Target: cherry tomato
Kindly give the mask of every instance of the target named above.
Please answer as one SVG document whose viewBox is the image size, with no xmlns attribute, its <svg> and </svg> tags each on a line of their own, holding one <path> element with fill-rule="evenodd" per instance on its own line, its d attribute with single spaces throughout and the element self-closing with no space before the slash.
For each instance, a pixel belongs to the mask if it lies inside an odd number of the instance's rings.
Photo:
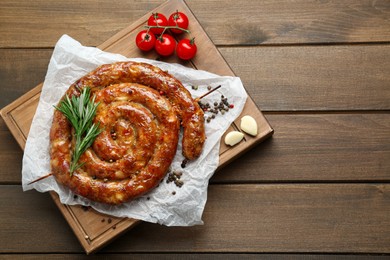
<svg viewBox="0 0 390 260">
<path fill-rule="evenodd" d="M 169 56 L 173 54 L 175 50 L 176 44 L 175 40 L 171 35 L 167 34 L 164 34 L 162 35 L 156 39 L 155 46 L 155 48 L 156 52 L 162 56 Z"/>
<path fill-rule="evenodd" d="M 166 17 L 163 14 L 159 13 L 153 13 L 149 18 L 147 23 L 149 27 L 150 26 L 168 26 L 168 22 Z M 164 30 L 164 28 L 151 28 L 150 31 L 155 34 L 158 35 L 160 35 Z"/>
<path fill-rule="evenodd" d="M 178 44 L 177 43 L 176 53 L 179 58 L 183 60 L 188 60 L 192 59 L 195 55 L 197 51 L 197 47 L 194 41 L 194 38 L 190 39 L 192 40 L 186 39 L 184 39 L 180 40 Z"/>
<path fill-rule="evenodd" d="M 168 25 L 171 26 L 177 26 L 184 29 L 187 29 L 189 25 L 189 21 L 187 16 L 184 13 L 177 11 L 174 13 L 172 13 L 168 19 Z M 170 29 L 172 33 L 179 34 L 185 32 L 179 29 Z"/>
<path fill-rule="evenodd" d="M 154 34 L 150 32 L 147 32 L 147 30 L 143 30 L 138 33 L 136 37 L 136 43 L 137 47 L 143 51 L 148 51 L 154 48 L 156 38 Z"/>
</svg>

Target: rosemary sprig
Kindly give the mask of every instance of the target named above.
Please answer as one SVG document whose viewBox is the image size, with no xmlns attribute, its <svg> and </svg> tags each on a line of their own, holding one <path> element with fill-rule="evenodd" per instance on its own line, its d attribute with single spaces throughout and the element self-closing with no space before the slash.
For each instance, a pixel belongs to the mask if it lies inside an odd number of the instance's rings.
<svg viewBox="0 0 390 260">
<path fill-rule="evenodd" d="M 95 116 L 97 107 L 98 107 L 99 103 L 95 103 L 95 95 L 90 99 L 90 88 L 84 87 L 80 96 L 72 96 L 72 98 L 67 97 L 60 102 L 59 106 L 55 108 L 64 114 L 66 118 L 70 121 L 75 131 L 75 138 L 76 140 L 74 150 L 72 155 L 72 159 L 70 167 L 70 174 L 72 175 L 74 171 L 81 167 L 84 164 L 79 164 L 78 161 L 81 155 L 85 152 L 88 147 L 90 147 L 95 139 L 102 131 L 99 127 L 99 125 L 93 124 L 93 120 Z"/>
</svg>

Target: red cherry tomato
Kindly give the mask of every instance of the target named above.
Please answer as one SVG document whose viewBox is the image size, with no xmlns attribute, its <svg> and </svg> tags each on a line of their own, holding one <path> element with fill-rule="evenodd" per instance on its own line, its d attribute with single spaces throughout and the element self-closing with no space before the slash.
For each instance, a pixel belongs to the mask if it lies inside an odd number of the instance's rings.
<svg viewBox="0 0 390 260">
<path fill-rule="evenodd" d="M 174 13 L 172 13 L 168 19 L 168 25 L 171 26 L 177 26 L 184 29 L 187 29 L 189 25 L 189 21 L 187 16 L 184 13 L 177 11 Z M 179 34 L 185 32 L 179 29 L 170 29 L 172 33 Z"/>
<path fill-rule="evenodd" d="M 168 22 L 166 17 L 163 14 L 159 13 L 154 13 L 149 17 L 148 22 L 148 26 L 168 26 Z M 160 35 L 164 30 L 164 28 L 151 28 L 150 31 L 155 34 Z"/>
<path fill-rule="evenodd" d="M 154 48 L 156 38 L 154 34 L 150 32 L 147 32 L 147 30 L 143 30 L 138 33 L 136 37 L 136 43 L 137 47 L 143 51 L 148 51 Z"/>
<path fill-rule="evenodd" d="M 167 34 L 164 34 L 162 35 L 156 39 L 155 46 L 155 48 L 156 52 L 162 56 L 169 56 L 173 54 L 175 50 L 176 44 L 175 40 L 171 35 Z"/>
<path fill-rule="evenodd" d="M 194 41 L 194 38 L 190 40 L 188 39 L 184 39 L 180 40 L 178 44 L 177 43 L 176 53 L 179 58 L 183 60 L 189 60 L 193 58 L 196 54 L 197 50 L 197 47 Z"/>
</svg>

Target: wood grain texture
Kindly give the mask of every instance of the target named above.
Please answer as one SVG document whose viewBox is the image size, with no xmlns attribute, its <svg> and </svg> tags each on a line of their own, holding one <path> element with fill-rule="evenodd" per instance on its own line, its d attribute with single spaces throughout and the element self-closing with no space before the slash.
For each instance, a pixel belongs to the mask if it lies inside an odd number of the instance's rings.
<svg viewBox="0 0 390 260">
<path fill-rule="evenodd" d="M 0 149 L 0 165 L 2 170 L 0 170 L 0 184 L 9 183 L 21 183 L 21 177 L 22 158 L 23 154 L 20 148 L 15 139 L 5 124 L 2 118 L 0 118 L 0 138 L 1 142 Z"/>
<path fill-rule="evenodd" d="M 233 73 L 214 45 L 210 40 L 186 5 L 180 0 L 164 2 L 164 4 L 147 14 L 97 47 L 103 50 L 121 54 L 127 57 L 139 56 L 139 49 L 128 49 L 128 42 L 134 42 L 139 27 L 145 24 L 152 12 L 172 13 L 179 9 L 185 12 L 192 22 L 189 29 L 197 35 L 199 55 L 189 63 L 185 64 L 191 67 L 202 69 L 208 69 L 213 72 L 219 72 L 225 75 L 233 75 Z M 71 206 L 66 206 L 61 203 L 56 195 L 52 192 L 51 194 L 59 208 L 85 250 L 87 254 L 94 252 L 117 236 L 140 222 L 132 219 L 113 220 L 110 227 L 101 221 L 102 215 L 92 211 L 85 212 L 78 210 Z M 23 150 L 30 127 L 38 101 L 40 88 L 42 83 L 0 111 L 2 117 Z M 243 112 L 252 116 L 259 124 L 257 136 L 247 137 L 239 145 L 220 151 L 219 165 L 223 165 L 232 160 L 241 153 L 249 149 L 271 135 L 274 131 L 269 125 L 267 121 L 251 99 L 247 98 Z M 172 56 L 171 62 L 175 62 L 175 56 Z M 90 225 L 95 225 L 96 228 L 89 228 Z M 207 54 L 207 58 L 203 55 Z"/>
<path fill-rule="evenodd" d="M 45 248 L 52 246 L 57 252 L 71 249 L 75 251 L 83 252 L 83 249 L 65 220 L 49 195 L 40 193 L 33 191 L 23 192 L 21 185 L 2 185 L 0 187 L 2 196 L 0 196 L 1 206 L 1 214 L 0 225 L 2 229 L 2 234 L 0 237 L 1 253 L 12 252 L 27 252 L 31 250 L 31 252 L 41 252 Z M 29 208 L 31 208 L 30 212 L 25 211 Z M 65 247 L 59 248 L 60 244 Z M 12 205 L 18 205 L 17 207 Z"/>
<path fill-rule="evenodd" d="M 35 113 L 37 109 L 40 96 L 40 92 L 43 84 L 39 84 L 39 85 L 33 88 L 16 100 L 2 109 L 0 110 L 0 114 L 4 120 L 5 123 L 16 140 L 21 148 L 24 149 L 26 142 Z"/>
<path fill-rule="evenodd" d="M 79 39 L 83 44 L 88 45 L 96 46 L 112 36 L 117 32 L 149 11 L 160 5 L 163 1 L 152 0 L 134 1 L 119 0 L 114 3 L 110 1 L 99 1 L 89 0 L 80 2 L 76 0 L 68 1 L 46 1 L 42 0 L 34 1 L 19 1 L 15 2 L 6 0 L 1 2 L 0 9 L 1 39 L 0 47 L 53 47 L 60 37 L 64 34 L 68 34 L 72 37 Z"/>
<path fill-rule="evenodd" d="M 303 254 L 299 255 L 291 253 L 277 254 L 255 253 L 228 253 L 224 254 L 212 253 L 160 253 L 162 254 L 154 253 L 122 253 L 114 254 L 107 253 L 105 254 L 97 254 L 93 256 L 93 259 L 115 259 L 134 259 L 141 260 L 145 259 L 178 260 L 186 259 L 191 260 L 199 259 L 204 260 L 223 260 L 250 259 L 286 260 L 321 260 L 325 259 L 340 260 L 364 260 L 368 258 L 376 260 L 388 260 L 388 256 L 377 254 L 362 254 L 358 255 L 338 254 Z M 2 254 L 1 257 L 5 260 L 11 259 L 12 260 L 16 259 L 31 260 L 40 260 L 45 258 L 54 260 L 61 259 L 59 260 L 76 259 L 89 259 L 92 257 L 79 254 L 44 254 Z"/>
<path fill-rule="evenodd" d="M 214 175 L 212 181 L 217 183 L 236 182 L 310 182 L 333 181 L 338 182 L 355 181 L 390 181 L 390 175 L 390 130 L 390 117 L 388 113 L 380 114 L 342 114 L 265 114 L 275 129 L 275 133 L 271 140 L 268 140 L 261 145 L 249 151 L 243 156 L 218 172 Z"/>
<path fill-rule="evenodd" d="M 0 108 L 2 108 L 21 96 L 40 83 L 44 80 L 51 55 L 53 50 L 51 49 L 46 50 L 36 49 L 0 49 L 0 64 L 1 92 L 2 97 L 0 100 Z"/>
<path fill-rule="evenodd" d="M 271 182 L 290 182 L 349 181 L 390 181 L 390 145 L 388 141 L 390 137 L 390 118 L 388 113 L 374 113 L 358 114 L 331 114 L 267 114 L 268 119 L 275 130 L 274 136 L 269 140 L 247 152 L 237 160 L 217 172 L 210 181 L 216 183 Z M 0 149 L 0 160 L 3 165 L 9 166 L 6 171 L 0 171 L 1 183 L 19 183 L 21 167 L 21 150 L 3 124 L 3 130 L 0 134 L 6 137 L 4 145 Z"/>
<path fill-rule="evenodd" d="M 236 74 L 241 78 L 247 90 L 259 107 L 264 111 L 327 110 L 390 110 L 390 90 L 389 86 L 390 78 L 390 45 L 350 45 L 348 46 L 302 46 L 251 48 L 223 48 L 219 49 Z"/>
<path fill-rule="evenodd" d="M 390 41 L 390 3 L 386 0 L 367 0 L 357 1 L 353 0 L 339 1 L 332 0 L 318 1 L 279 1 L 267 0 L 263 1 L 227 0 L 203 0 L 199 1 L 186 1 L 215 44 L 224 45 L 294 44 L 298 43 L 361 42 L 379 42 Z M 62 34 L 67 34 L 80 40 L 83 44 L 96 46 L 133 22 L 148 11 L 158 6 L 162 1 L 145 0 L 141 1 L 128 1 L 122 0 L 113 2 L 88 0 L 80 2 L 76 1 L 19 1 L 5 0 L 0 4 L 0 35 L 0 47 L 52 47 Z"/>
<path fill-rule="evenodd" d="M 159 258 L 166 259 L 242 259 L 360 259 L 375 254 L 375 258 L 388 259 L 390 252 L 390 163 L 389 133 L 390 89 L 390 0 L 312 0 L 249 1 L 243 0 L 186 0 L 188 5 L 233 70 L 243 81 L 246 88 L 262 111 L 268 111 L 265 115 L 275 130 L 273 138 L 254 148 L 212 176 L 204 217 L 205 225 L 185 228 L 142 223 L 99 252 L 95 258 L 129 259 L 133 257 L 139 259 Z M 0 59 L 0 109 L 43 81 L 54 45 L 62 34 L 68 34 L 86 45 L 97 46 L 163 2 L 155 0 L 81 1 L 22 1 L 2 0 L 0 4 Z M 0 229 L 0 258 L 9 259 L 72 259 L 85 258 L 84 251 L 73 232 L 48 194 L 31 191 L 24 193 L 20 185 L 22 151 L 1 118 L 0 120 Z"/>
<path fill-rule="evenodd" d="M 259 1 L 231 0 L 220 1 L 216 0 L 204 0 L 200 1 L 188 1 L 188 5 L 195 13 L 216 45 L 240 45 L 322 43 L 367 42 L 390 41 L 390 22 L 389 18 L 390 10 L 390 2 L 385 0 L 363 0 L 359 1 L 351 0 L 338 1 L 334 0 L 307 1 L 303 0 L 294 1 L 284 0 L 280 1 L 268 0 Z"/>
<path fill-rule="evenodd" d="M 164 252 L 168 253 L 179 252 L 206 252 L 210 253 L 223 252 L 239 252 L 243 253 L 258 252 L 322 252 L 345 253 L 351 252 L 368 253 L 390 253 L 390 184 L 308 184 L 262 185 L 253 184 L 249 185 L 210 185 L 208 200 L 203 217 L 205 225 L 190 227 L 167 227 L 143 222 L 101 251 L 102 253 L 123 252 Z M 2 216 L 0 221 L 2 253 L 24 252 L 69 253 L 82 252 L 80 246 L 47 194 L 32 192 L 23 193 L 20 186 L 0 186 L 2 196 L 0 197 Z M 30 234 L 39 234 L 41 244 L 35 241 Z M 16 202 L 19 206 L 13 207 Z"/>
<path fill-rule="evenodd" d="M 390 78 L 390 45 L 354 45 L 352 46 L 304 46 L 252 48 L 248 47 L 232 48 L 219 48 L 219 50 L 230 65 L 237 76 L 241 78 L 248 92 L 261 110 L 268 111 L 358 110 L 390 110 L 390 90 L 389 86 Z M 0 50 L 0 60 L 4 61 L 9 60 L 13 61 L 11 66 L 6 62 L 0 62 L 0 74 L 2 78 L 2 90 L 5 97 L 0 100 L 0 106 L 4 106 L 19 97 L 44 79 L 51 54 L 53 49 L 31 50 Z"/>
</svg>

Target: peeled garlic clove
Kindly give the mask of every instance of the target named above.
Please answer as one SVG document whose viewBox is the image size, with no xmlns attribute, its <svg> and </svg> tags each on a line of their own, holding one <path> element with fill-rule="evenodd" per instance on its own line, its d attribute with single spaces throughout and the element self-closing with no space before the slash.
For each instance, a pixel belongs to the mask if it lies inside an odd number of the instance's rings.
<svg viewBox="0 0 390 260">
<path fill-rule="evenodd" d="M 244 135 L 243 133 L 236 131 L 230 131 L 225 137 L 225 144 L 232 146 L 233 146 L 237 144 L 243 139 Z"/>
<path fill-rule="evenodd" d="M 256 136 L 258 133 L 258 128 L 256 120 L 252 117 L 248 115 L 241 117 L 241 124 L 240 126 L 243 131 L 253 136 Z"/>
</svg>

